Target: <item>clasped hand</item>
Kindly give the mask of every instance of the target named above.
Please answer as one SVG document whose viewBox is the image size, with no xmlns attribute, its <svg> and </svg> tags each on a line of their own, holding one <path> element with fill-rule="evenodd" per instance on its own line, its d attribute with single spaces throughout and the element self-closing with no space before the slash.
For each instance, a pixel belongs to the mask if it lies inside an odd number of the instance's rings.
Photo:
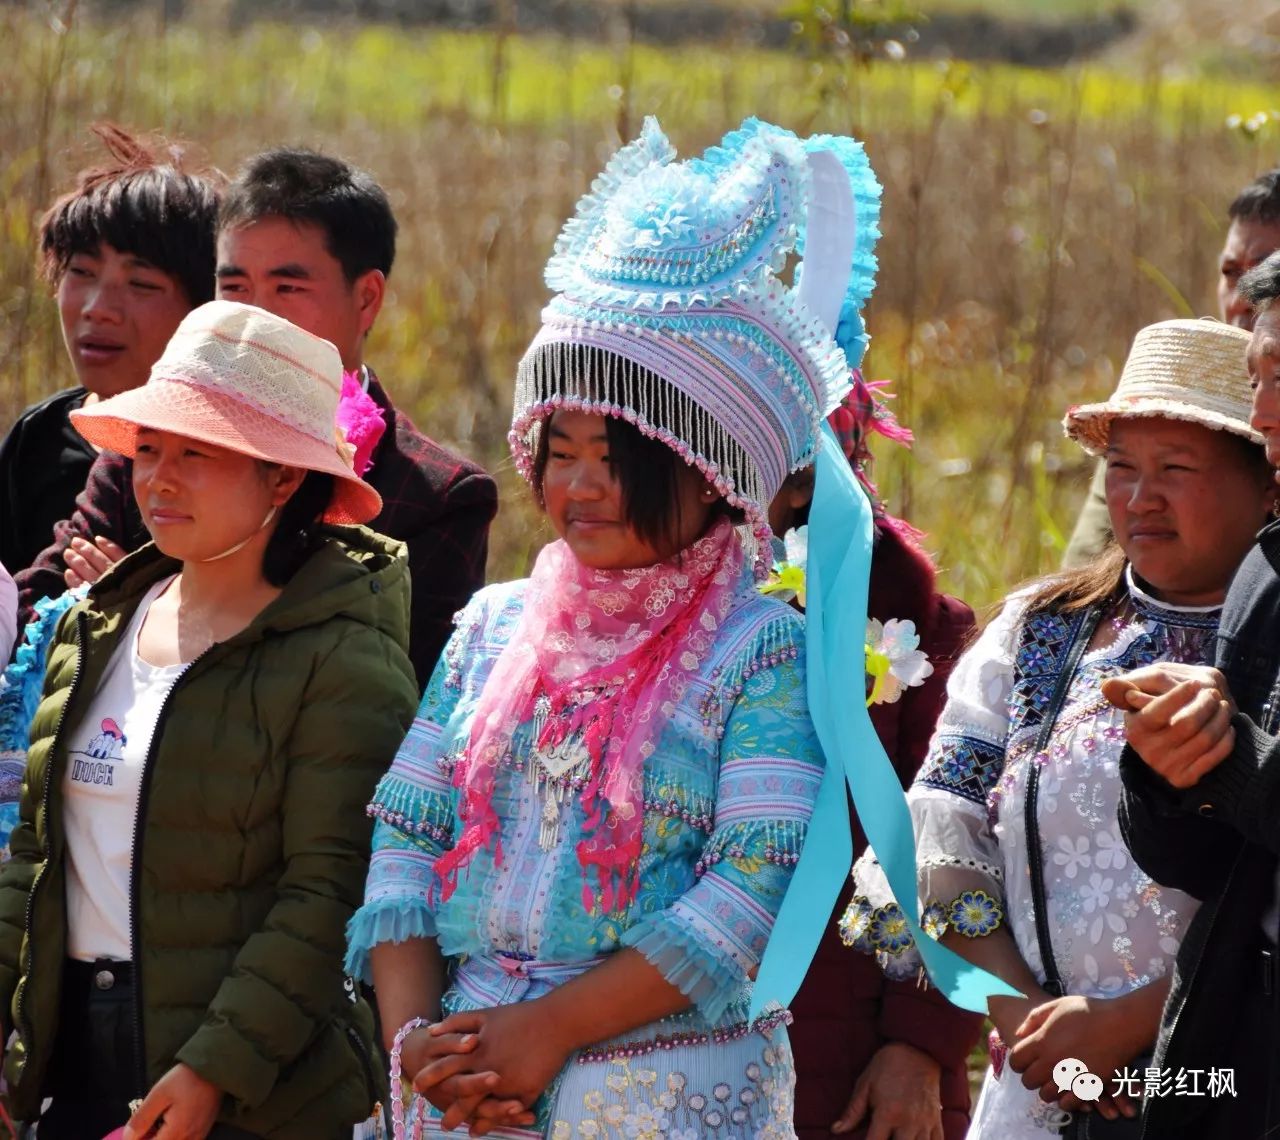
<svg viewBox="0 0 1280 1140">
<path fill-rule="evenodd" d="M 1038 1091 L 1041 1099 L 1069 1111 L 1096 1109 L 1103 1118 L 1135 1117 L 1139 1107 L 1124 1096 L 1105 1095 L 1091 1105 L 1082 1103 L 1073 1093 L 1059 1091 L 1052 1069 L 1064 1058 L 1077 1058 L 1109 1086 L 1111 1073 L 1130 1063 L 1136 1054 L 1131 1028 L 1126 1019 L 1125 999 L 1099 1000 L 1070 995 L 1043 1003 L 1032 1010 L 1015 1031 L 1008 1058 L 1010 1067 L 1021 1075 L 1023 1086 Z"/>
<path fill-rule="evenodd" d="M 1125 711 L 1125 730 L 1128 741 L 1148 767 L 1176 789 L 1191 788 L 1229 756 L 1236 740 L 1231 720 L 1236 708 L 1223 673 L 1210 667 L 1166 662 L 1150 666 L 1102 682 L 1102 694 L 1112 705 Z"/>
<path fill-rule="evenodd" d="M 499 1127 L 530 1127 L 536 1119 L 529 1109 L 563 1066 L 573 1048 L 558 1039 L 554 1028 L 542 1014 L 536 1001 L 489 1009 L 458 1013 L 408 1036 L 402 1052 L 403 1071 L 413 1074 L 413 1088 L 443 1113 L 440 1127 L 449 1132 L 467 1123 L 471 1135 L 482 1136 Z"/>
</svg>

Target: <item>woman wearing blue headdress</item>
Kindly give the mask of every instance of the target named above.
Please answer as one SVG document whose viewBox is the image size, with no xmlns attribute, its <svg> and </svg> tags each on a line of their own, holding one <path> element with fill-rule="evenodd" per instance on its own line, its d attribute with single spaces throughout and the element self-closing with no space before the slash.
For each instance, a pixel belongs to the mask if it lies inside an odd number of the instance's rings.
<svg viewBox="0 0 1280 1140">
<path fill-rule="evenodd" d="M 768 503 L 789 472 L 813 462 L 820 424 L 848 388 L 848 360 L 808 298 L 838 278 L 836 303 L 870 291 L 877 186 L 860 147 L 848 140 L 802 141 L 753 121 L 701 159 L 680 164 L 655 122 L 615 157 L 563 232 L 546 275 L 556 294 L 518 371 L 511 449 L 559 538 L 539 555 L 530 580 L 486 588 L 462 614 L 404 746 L 369 808 L 378 821 L 365 902 L 350 926 L 349 970 L 375 984 L 393 1067 L 431 1101 L 415 1108 L 415 1126 L 434 1133 L 468 1119 L 476 1132 L 512 1137 L 791 1137 L 794 1078 L 782 1009 L 750 1010 L 754 975 L 804 844 L 824 765 L 807 710 L 803 618 L 755 585 L 769 561 Z M 793 289 L 776 276 L 832 183 L 842 188 L 848 244 L 806 259 L 805 279 Z"/>
</svg>

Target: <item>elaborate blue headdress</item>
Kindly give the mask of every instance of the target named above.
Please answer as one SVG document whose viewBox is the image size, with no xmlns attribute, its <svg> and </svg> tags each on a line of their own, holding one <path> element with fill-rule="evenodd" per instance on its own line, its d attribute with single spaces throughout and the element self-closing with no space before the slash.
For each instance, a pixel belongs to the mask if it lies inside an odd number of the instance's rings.
<svg viewBox="0 0 1280 1140">
<path fill-rule="evenodd" d="M 675 449 L 747 515 L 759 540 L 767 539 L 767 506 L 789 473 L 813 463 L 821 424 L 850 388 L 849 374 L 867 345 L 858 312 L 873 288 L 880 189 L 860 143 L 827 135 L 805 140 L 753 118 L 699 158 L 676 164 L 675 151 L 652 117 L 640 137 L 615 155 L 564 228 L 545 274 L 557 295 L 543 313 L 542 329 L 519 365 L 511 443 L 518 467 L 529 474 L 541 423 L 556 408 L 579 408 L 620 416 Z M 788 286 L 780 276 L 792 255 L 803 256 L 797 282 Z M 832 334 L 842 314 L 849 333 L 842 346 Z"/>
</svg>

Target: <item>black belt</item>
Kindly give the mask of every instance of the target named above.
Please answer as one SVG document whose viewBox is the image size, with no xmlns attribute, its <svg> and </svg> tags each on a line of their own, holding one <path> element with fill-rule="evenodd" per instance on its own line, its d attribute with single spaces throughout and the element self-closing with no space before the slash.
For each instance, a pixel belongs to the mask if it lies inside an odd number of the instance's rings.
<svg viewBox="0 0 1280 1140">
<path fill-rule="evenodd" d="M 78 990 L 86 991 L 93 990 L 104 992 L 110 991 L 119 986 L 131 984 L 133 976 L 133 964 L 128 961 L 119 961 L 107 959 L 98 959 L 90 962 L 68 959 L 65 971 L 68 984 Z"/>
</svg>

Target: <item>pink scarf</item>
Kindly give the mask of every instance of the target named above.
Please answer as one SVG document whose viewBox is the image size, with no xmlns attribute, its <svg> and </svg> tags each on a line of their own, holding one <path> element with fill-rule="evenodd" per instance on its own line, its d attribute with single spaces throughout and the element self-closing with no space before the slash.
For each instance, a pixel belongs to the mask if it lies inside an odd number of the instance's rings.
<svg viewBox="0 0 1280 1140">
<path fill-rule="evenodd" d="M 457 886 L 458 873 L 480 849 L 494 845 L 496 862 L 502 862 L 500 822 L 492 802 L 498 767 L 510 760 L 512 737 L 519 725 L 534 721 L 533 750 L 549 750 L 579 738 L 589 758 L 589 772 L 579 794 L 587 817 L 577 853 L 584 874 L 583 907 L 592 910 L 597 889 L 604 912 L 623 911 L 635 895 L 643 834 L 643 772 L 671 712 L 711 648 L 731 606 L 746 559 L 739 538 L 728 521 L 721 521 L 677 557 L 642 568 L 612 571 L 591 569 L 579 563 L 562 540 L 548 545 L 539 555 L 524 597 L 523 614 L 479 698 L 467 749 L 454 768 L 453 781 L 461 791 L 462 832 L 454 848 L 435 862 L 446 900 Z"/>
</svg>

